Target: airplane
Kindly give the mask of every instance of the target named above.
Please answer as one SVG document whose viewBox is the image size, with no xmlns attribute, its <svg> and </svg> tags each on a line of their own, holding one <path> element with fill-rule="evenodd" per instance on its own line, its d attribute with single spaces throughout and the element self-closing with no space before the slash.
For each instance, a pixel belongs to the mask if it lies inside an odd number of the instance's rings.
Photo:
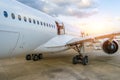
<svg viewBox="0 0 120 80">
<path fill-rule="evenodd" d="M 113 54 L 117 52 L 119 48 L 118 42 L 113 38 L 117 35 L 120 35 L 120 32 L 112 32 L 100 35 L 92 36 L 83 36 L 82 33 L 76 33 L 75 28 L 75 27 L 64 26 L 66 25 L 61 21 L 43 12 L 32 8 L 15 0 L 1 0 L 0 3 L 0 58 L 4 58 L 16 56 L 21 54 L 25 54 L 26 56 L 26 60 L 31 60 L 36 61 L 42 59 L 43 57 L 41 53 L 50 52 L 55 52 L 64 51 L 70 49 L 74 49 L 77 53 L 78 51 L 78 55 L 74 56 L 72 60 L 72 63 L 75 64 L 82 63 L 83 65 L 87 65 L 88 63 L 88 56 L 83 54 L 82 52 L 84 51 L 84 43 L 89 42 L 93 42 L 100 39 L 104 39 L 102 46 L 103 51 L 107 53 L 108 54 Z M 73 29 L 73 33 L 72 31 Z"/>
</svg>

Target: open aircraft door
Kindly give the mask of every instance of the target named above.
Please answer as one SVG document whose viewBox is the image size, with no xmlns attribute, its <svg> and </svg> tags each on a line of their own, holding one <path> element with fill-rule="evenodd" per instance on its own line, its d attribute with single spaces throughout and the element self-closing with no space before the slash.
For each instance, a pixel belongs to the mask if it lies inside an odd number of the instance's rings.
<svg viewBox="0 0 120 80">
<path fill-rule="evenodd" d="M 63 23 L 58 23 L 56 20 L 55 24 L 56 22 L 57 29 L 57 33 L 58 35 L 62 35 L 65 34 L 65 30 L 64 25 Z"/>
</svg>

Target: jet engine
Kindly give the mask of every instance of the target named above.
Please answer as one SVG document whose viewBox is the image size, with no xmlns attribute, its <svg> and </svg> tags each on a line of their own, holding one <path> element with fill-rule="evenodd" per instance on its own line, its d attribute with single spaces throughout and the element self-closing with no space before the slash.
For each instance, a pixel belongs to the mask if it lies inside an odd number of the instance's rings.
<svg viewBox="0 0 120 80">
<path fill-rule="evenodd" d="M 119 48 L 119 45 L 117 41 L 115 40 L 111 41 L 109 40 L 105 40 L 102 45 L 102 48 L 105 53 L 109 54 L 113 54 L 117 52 Z"/>
</svg>

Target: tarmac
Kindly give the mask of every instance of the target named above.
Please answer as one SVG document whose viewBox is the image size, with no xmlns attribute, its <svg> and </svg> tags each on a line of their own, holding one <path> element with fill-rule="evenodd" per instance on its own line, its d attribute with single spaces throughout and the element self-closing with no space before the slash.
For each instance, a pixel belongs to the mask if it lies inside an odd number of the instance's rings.
<svg viewBox="0 0 120 80">
<path fill-rule="evenodd" d="M 103 51 L 99 50 L 93 50 L 92 52 L 88 50 L 87 54 L 84 54 L 89 56 L 89 64 L 85 66 L 81 64 L 75 64 L 77 65 L 72 64 L 72 57 L 76 55 L 74 50 L 70 50 L 66 51 L 57 53 L 47 53 L 43 54 L 44 56 L 45 57 L 41 60 L 37 61 L 26 61 L 25 59 L 25 55 L 22 55 L 18 57 L 3 59 L 0 60 L 0 80 L 120 80 L 120 56 L 119 51 L 117 54 L 110 56 L 111 55 L 106 55 Z"/>
</svg>

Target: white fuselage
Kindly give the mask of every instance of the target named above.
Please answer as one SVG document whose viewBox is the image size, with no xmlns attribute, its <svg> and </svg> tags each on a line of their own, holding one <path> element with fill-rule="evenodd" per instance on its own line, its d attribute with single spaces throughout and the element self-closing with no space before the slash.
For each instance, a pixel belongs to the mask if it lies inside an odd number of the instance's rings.
<svg viewBox="0 0 120 80">
<path fill-rule="evenodd" d="M 14 0 L 1 0 L 0 3 L 0 57 L 7 57 L 18 54 L 25 53 L 30 53 L 42 45 L 43 45 L 51 39 L 55 37 L 56 36 L 58 36 L 57 32 L 57 28 L 56 23 L 55 24 L 56 19 L 46 14 L 34 9 L 29 7 Z M 63 50 L 68 48 L 63 48 L 59 50 Z M 42 51 L 42 46 L 41 49 Z"/>
</svg>

